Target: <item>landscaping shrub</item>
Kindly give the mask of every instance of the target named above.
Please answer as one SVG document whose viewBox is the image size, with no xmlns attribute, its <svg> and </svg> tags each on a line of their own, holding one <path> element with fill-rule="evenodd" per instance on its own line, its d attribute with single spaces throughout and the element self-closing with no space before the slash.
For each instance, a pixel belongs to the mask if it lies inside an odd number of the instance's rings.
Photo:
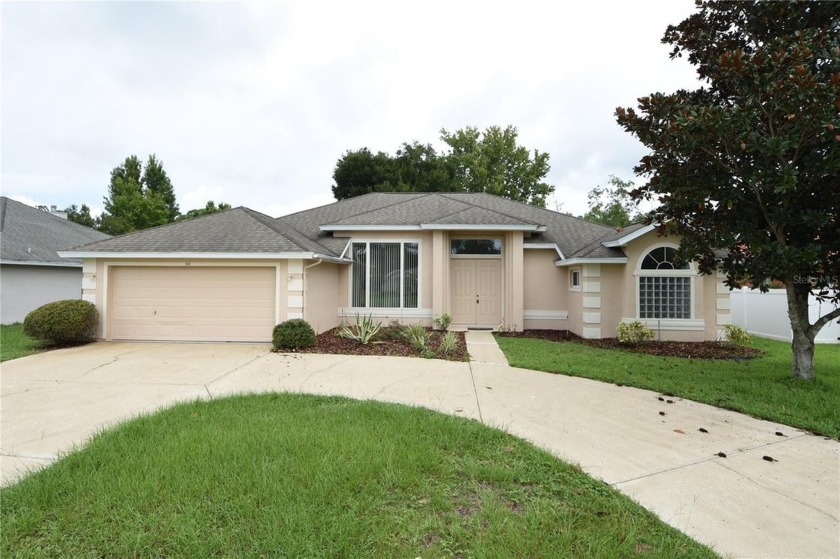
<svg viewBox="0 0 840 559">
<path fill-rule="evenodd" d="M 339 336 L 356 341 L 362 345 L 366 345 L 372 341 L 379 332 L 382 326 L 380 323 L 375 323 L 372 318 L 372 315 L 362 316 L 356 314 L 355 319 L 356 324 L 353 326 L 342 326 L 338 332 Z"/>
<path fill-rule="evenodd" d="M 276 325 L 273 331 L 273 345 L 275 349 L 283 349 L 294 350 L 312 347 L 316 344 L 316 338 L 315 333 L 309 323 L 302 319 L 292 319 Z"/>
<path fill-rule="evenodd" d="M 725 340 L 734 345 L 743 347 L 748 345 L 750 342 L 750 337 L 745 329 L 737 325 L 732 324 L 728 324 L 724 326 L 723 336 Z"/>
<path fill-rule="evenodd" d="M 447 313 L 445 313 L 440 316 L 433 318 L 433 326 L 440 331 L 447 332 L 449 327 L 452 322 L 452 317 Z"/>
<path fill-rule="evenodd" d="M 92 303 L 81 300 L 63 300 L 46 304 L 30 312 L 24 319 L 23 330 L 26 335 L 32 338 L 58 344 L 86 342 L 94 339 L 99 317 L 97 310 Z"/>
<path fill-rule="evenodd" d="M 408 341 L 415 350 L 419 351 L 423 351 L 426 347 L 430 339 L 430 334 L 422 324 L 413 324 L 404 326 L 403 333 L 404 339 Z"/>
<path fill-rule="evenodd" d="M 638 344 L 654 340 L 656 332 L 644 326 L 640 321 L 634 321 L 630 322 L 621 322 L 617 328 L 619 341 L 624 344 Z"/>
<path fill-rule="evenodd" d="M 455 333 L 447 331 L 442 337 L 439 347 L 444 356 L 448 356 L 456 350 L 458 346 L 458 339 Z"/>
</svg>

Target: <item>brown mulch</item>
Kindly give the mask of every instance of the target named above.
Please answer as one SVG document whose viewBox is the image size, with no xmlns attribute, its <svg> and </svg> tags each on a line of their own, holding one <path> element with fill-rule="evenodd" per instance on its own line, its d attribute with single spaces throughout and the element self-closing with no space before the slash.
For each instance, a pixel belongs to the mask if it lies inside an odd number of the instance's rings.
<svg viewBox="0 0 840 559">
<path fill-rule="evenodd" d="M 570 332 L 562 330 L 527 330 L 522 332 L 511 332 L 497 333 L 498 336 L 525 338 L 535 338 L 558 342 L 575 342 L 605 349 L 615 349 L 658 356 L 700 359 L 729 359 L 738 360 L 754 358 L 764 354 L 761 350 L 733 345 L 726 342 L 707 341 L 695 342 L 656 341 L 632 345 L 620 343 L 617 338 L 594 339 L 584 339 Z"/>
<path fill-rule="evenodd" d="M 397 334 L 389 328 L 383 328 L 375 341 L 364 345 L 350 339 L 344 338 L 338 335 L 338 327 L 316 335 L 316 346 L 299 351 L 303 353 L 313 353 L 359 355 L 384 356 L 427 357 L 422 351 L 417 351 L 408 342 L 394 338 Z M 442 333 L 432 330 L 432 335 L 426 347 L 433 352 L 435 358 L 457 361 L 464 361 L 468 360 L 465 338 L 463 332 L 454 332 L 458 339 L 458 347 L 448 356 L 443 356 L 439 349 Z"/>
</svg>

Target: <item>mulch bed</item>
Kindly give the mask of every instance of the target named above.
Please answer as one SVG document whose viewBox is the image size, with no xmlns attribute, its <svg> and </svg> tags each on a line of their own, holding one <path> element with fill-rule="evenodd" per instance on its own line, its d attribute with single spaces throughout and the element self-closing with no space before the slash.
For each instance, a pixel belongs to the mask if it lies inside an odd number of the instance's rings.
<svg viewBox="0 0 840 559">
<path fill-rule="evenodd" d="M 409 342 L 390 338 L 387 329 L 383 329 L 385 335 L 378 336 L 377 340 L 365 345 L 338 335 L 338 327 L 316 335 L 316 346 L 300 350 L 301 353 L 314 353 L 379 356 L 425 357 L 422 351 L 415 350 Z M 468 360 L 465 338 L 463 332 L 454 332 L 459 341 L 458 346 L 449 356 L 444 357 L 439 350 L 440 341 L 442 337 L 442 332 L 434 331 L 426 347 L 434 352 L 436 358 L 458 361 L 464 361 Z"/>
<path fill-rule="evenodd" d="M 620 350 L 665 357 L 671 357 L 701 359 L 727 359 L 738 360 L 754 358 L 764 354 L 761 350 L 753 348 L 736 346 L 728 343 L 711 341 L 695 342 L 656 341 L 633 345 L 621 344 L 617 338 L 595 339 L 584 339 L 570 332 L 561 330 L 527 330 L 522 332 L 510 332 L 496 333 L 497 336 L 525 338 L 535 338 L 558 342 L 572 342 L 581 343 L 599 348 Z"/>
</svg>

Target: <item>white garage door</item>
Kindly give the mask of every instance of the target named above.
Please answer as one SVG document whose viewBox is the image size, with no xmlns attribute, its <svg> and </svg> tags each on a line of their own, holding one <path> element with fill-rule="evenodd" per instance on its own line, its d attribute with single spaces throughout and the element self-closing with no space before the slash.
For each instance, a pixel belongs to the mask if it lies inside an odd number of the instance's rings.
<svg viewBox="0 0 840 559">
<path fill-rule="evenodd" d="M 270 341 L 275 319 L 275 267 L 137 267 L 123 266 L 111 268 L 109 274 L 109 337 L 120 340 L 240 341 Z"/>
</svg>

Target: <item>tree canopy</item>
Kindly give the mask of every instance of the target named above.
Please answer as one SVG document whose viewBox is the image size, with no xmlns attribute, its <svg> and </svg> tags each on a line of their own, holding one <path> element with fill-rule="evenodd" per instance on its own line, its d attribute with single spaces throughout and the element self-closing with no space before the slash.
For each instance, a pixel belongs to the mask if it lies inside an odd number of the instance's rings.
<svg viewBox="0 0 840 559">
<path fill-rule="evenodd" d="M 550 169 L 548 154 L 534 150 L 533 154 L 526 148 L 517 144 L 518 132 L 514 126 L 505 127 L 492 126 L 482 132 L 472 126 L 451 133 L 443 128 L 440 138 L 448 147 L 448 151 L 439 154 L 431 144 L 403 143 L 394 156 L 380 151 L 374 154 L 367 148 L 347 152 L 338 160 L 333 175 L 334 183 L 332 190 L 335 197 L 340 200 L 376 191 L 449 192 L 485 192 L 544 207 L 547 197 L 555 188 L 543 181 Z"/>
<path fill-rule="evenodd" d="M 597 186 L 588 193 L 588 197 L 590 209 L 582 218 L 587 220 L 616 227 L 621 227 L 642 221 L 646 216 L 639 210 L 630 193 L 634 187 L 633 181 L 625 181 L 611 174 L 605 187 Z"/>
<path fill-rule="evenodd" d="M 703 84 L 695 90 L 681 90 L 671 94 L 656 93 L 640 98 L 638 108 L 617 108 L 617 122 L 650 150 L 634 170 L 648 182 L 631 192 L 635 199 L 654 199 L 660 204 L 653 217 L 668 231 L 682 236 L 681 257 L 697 260 L 705 274 L 722 269 L 731 288 L 748 281 L 764 287 L 769 279 L 785 283 L 793 338 L 793 376 L 813 379 L 814 338 L 822 326 L 840 316 L 840 307 L 810 323 L 808 316 L 808 293 L 837 302 L 840 273 L 840 199 L 838 192 L 840 169 L 840 55 L 840 4 L 829 2 L 733 2 L 713 0 L 700 2 L 696 13 L 666 31 L 662 42 L 673 46 L 671 59 L 686 56 Z"/>
<path fill-rule="evenodd" d="M 223 202 L 216 206 L 215 201 L 208 201 L 204 208 L 190 210 L 181 215 L 172 183 L 163 167 L 163 163 L 153 154 L 148 157 L 145 167 L 136 155 L 130 155 L 119 165 L 112 170 L 107 195 L 104 199 L 104 213 L 94 218 L 88 205 L 84 204 L 80 207 L 74 204 L 65 209 L 68 220 L 93 228 L 112 235 L 117 235 L 168 223 L 178 220 L 192 218 L 229 209 L 230 205 Z"/>
</svg>

